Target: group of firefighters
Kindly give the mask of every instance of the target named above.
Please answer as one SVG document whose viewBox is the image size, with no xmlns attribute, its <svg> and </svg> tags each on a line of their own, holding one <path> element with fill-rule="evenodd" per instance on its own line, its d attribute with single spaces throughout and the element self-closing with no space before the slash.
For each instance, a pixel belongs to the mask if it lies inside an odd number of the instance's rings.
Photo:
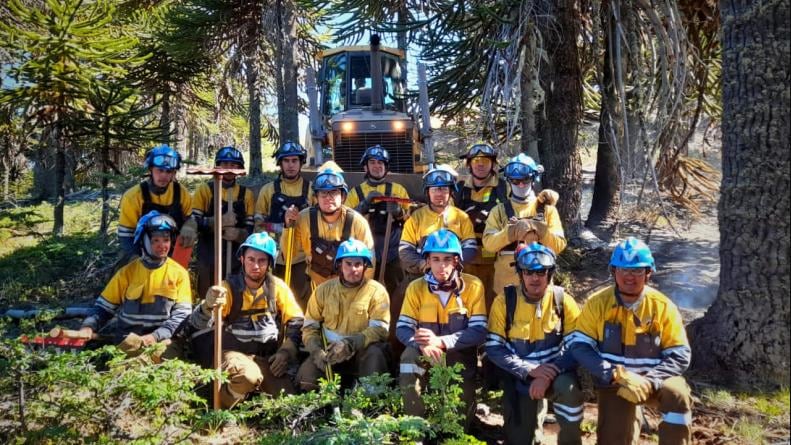
<svg viewBox="0 0 791 445">
<path fill-rule="evenodd" d="M 428 369 L 436 363 L 462 364 L 464 413 L 469 423 L 474 411 L 476 374 L 503 388 L 504 432 L 508 443 L 540 443 L 549 399 L 560 427 L 559 444 L 580 444 L 583 398 L 575 369 L 584 368 L 593 376 L 598 392 L 598 443 L 634 444 L 640 432 L 639 405 L 655 406 L 661 413 L 659 443 L 690 443 L 691 395 L 683 374 L 690 362 L 691 352 L 678 309 L 669 298 L 647 284 L 656 267 L 648 245 L 632 237 L 615 246 L 609 264 L 614 284 L 590 295 L 581 310 L 569 292 L 553 283 L 557 255 L 567 246 L 554 190 L 535 190 L 543 168 L 523 153 L 510 159 L 500 169 L 497 150 L 485 143 L 472 145 L 464 156 L 470 176 L 459 181 L 453 169 L 438 167 L 423 175 L 424 206 L 415 206 L 402 185 L 388 181 L 390 155 L 381 145 L 368 148 L 360 160 L 366 180 L 351 190 L 338 169 L 321 169 L 311 183 L 301 175 L 307 152 L 298 143 L 286 142 L 275 152 L 280 177 L 262 187 L 257 198 L 230 173 L 222 176 L 223 214 L 213 214 L 213 184 L 201 184 L 192 196 L 174 177 L 182 162 L 179 153 L 167 146 L 156 146 L 145 155 L 149 177 L 126 192 L 121 199 L 118 235 L 122 248 L 133 258 L 116 272 L 95 303 L 94 314 L 83 321 L 83 334 L 93 334 L 115 316 L 115 343 L 129 354 L 139 354 L 144 347 L 159 343 L 157 360 L 188 356 L 206 367 L 212 367 L 214 314 L 222 315 L 222 367 L 229 379 L 220 390 L 221 406 L 230 408 L 258 390 L 274 395 L 317 389 L 319 379 L 335 373 L 350 383 L 363 376 L 388 372 L 397 375 L 407 414 L 421 416 L 425 410 L 419 393 L 427 384 Z M 214 226 L 222 226 L 222 239 L 233 246 L 231 269 L 221 285 L 212 285 Z M 194 306 L 188 271 L 169 256 L 176 243 L 185 247 L 197 243 L 197 290 L 203 300 Z M 219 168 L 244 169 L 243 155 L 232 146 L 217 151 L 214 164 Z"/>
</svg>

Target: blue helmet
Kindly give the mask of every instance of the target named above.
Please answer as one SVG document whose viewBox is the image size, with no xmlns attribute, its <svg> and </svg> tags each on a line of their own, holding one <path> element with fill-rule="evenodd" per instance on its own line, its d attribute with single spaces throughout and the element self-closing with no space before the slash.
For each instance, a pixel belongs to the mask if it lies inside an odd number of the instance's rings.
<svg viewBox="0 0 791 445">
<path fill-rule="evenodd" d="M 654 272 L 656 270 L 653 256 L 649 247 L 643 242 L 634 237 L 630 237 L 616 245 L 613 251 L 609 265 L 613 267 L 626 268 L 649 268 Z"/>
<path fill-rule="evenodd" d="M 390 160 L 390 156 L 388 151 L 380 145 L 377 145 L 367 148 L 364 153 L 360 161 L 360 166 L 366 165 L 369 159 L 373 159 L 378 160 L 383 162 L 389 166 Z"/>
<path fill-rule="evenodd" d="M 458 236 L 453 232 L 447 229 L 442 228 L 432 233 L 426 238 L 422 248 L 422 253 L 425 258 L 430 253 L 447 253 L 456 255 L 462 260 L 462 248 Z"/>
<path fill-rule="evenodd" d="M 495 163 L 499 152 L 494 147 L 489 144 L 485 143 L 477 143 L 472 145 L 471 145 L 466 153 L 461 155 L 459 159 L 466 159 L 468 162 L 474 158 L 481 156 L 491 158 Z"/>
<path fill-rule="evenodd" d="M 269 256 L 269 261 L 270 267 L 274 267 L 274 263 L 277 256 L 277 243 L 265 232 L 259 232 L 251 235 L 241 244 L 237 250 L 236 254 L 237 258 L 243 256 L 247 248 L 251 248 L 263 252 Z"/>
<path fill-rule="evenodd" d="M 155 167 L 168 171 L 177 170 L 181 167 L 181 158 L 180 154 L 168 145 L 158 145 L 146 153 L 144 164 L 144 168 L 148 169 Z"/>
<path fill-rule="evenodd" d="M 554 269 L 556 264 L 556 255 L 551 249 L 536 242 L 533 242 L 517 252 L 515 266 L 517 273 L 526 270 L 533 270 Z"/>
<path fill-rule="evenodd" d="M 543 166 L 539 165 L 530 157 L 523 153 L 520 154 L 510 159 L 503 170 L 506 179 L 531 180 L 539 181 L 541 173 L 544 171 Z"/>
<path fill-rule="evenodd" d="M 455 185 L 455 177 L 450 171 L 440 168 L 436 168 L 427 172 L 423 177 L 423 188 L 426 190 L 431 187 L 448 187 L 453 188 Z"/>
<path fill-rule="evenodd" d="M 136 249 L 143 249 L 145 253 L 152 257 L 156 257 L 151 250 L 150 241 L 150 236 L 156 232 L 163 232 L 169 234 L 172 243 L 178 231 L 177 223 L 168 214 L 163 214 L 155 210 L 153 210 L 139 218 L 134 234 L 133 245 Z"/>
<path fill-rule="evenodd" d="M 336 190 L 342 190 L 343 193 L 348 193 L 348 187 L 342 174 L 331 169 L 325 169 L 318 173 L 312 185 L 314 192 Z"/>
<path fill-rule="evenodd" d="M 298 156 L 303 164 L 306 162 L 307 157 L 307 153 L 306 149 L 299 144 L 291 141 L 285 141 L 275 153 L 276 162 L 278 165 L 283 158 L 293 156 Z"/>
<path fill-rule="evenodd" d="M 220 163 L 224 162 L 228 162 L 238 164 L 241 168 L 245 168 L 244 159 L 242 153 L 233 146 L 226 146 L 217 151 L 215 158 L 215 166 L 219 166 Z"/>
<path fill-rule="evenodd" d="M 339 246 L 334 260 L 334 264 L 337 269 L 339 262 L 344 258 L 362 258 L 364 261 L 367 267 L 372 267 L 372 258 L 373 258 L 371 250 L 361 241 L 351 238 L 339 244 Z"/>
</svg>

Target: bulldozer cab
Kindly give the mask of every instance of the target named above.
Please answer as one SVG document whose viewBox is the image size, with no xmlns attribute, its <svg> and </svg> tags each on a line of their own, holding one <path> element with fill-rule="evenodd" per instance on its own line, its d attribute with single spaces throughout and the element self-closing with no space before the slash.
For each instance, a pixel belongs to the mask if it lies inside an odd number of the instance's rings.
<svg viewBox="0 0 791 445">
<path fill-rule="evenodd" d="M 324 51 L 321 55 L 321 64 L 319 78 L 322 116 L 327 119 L 341 112 L 356 109 L 369 109 L 372 105 L 373 81 L 371 71 L 371 54 L 368 46 L 347 46 Z M 403 51 L 382 47 L 381 61 L 383 84 L 382 99 L 383 109 L 406 113 L 406 102 L 403 96 L 405 89 L 401 75 L 400 62 L 403 58 Z"/>
</svg>

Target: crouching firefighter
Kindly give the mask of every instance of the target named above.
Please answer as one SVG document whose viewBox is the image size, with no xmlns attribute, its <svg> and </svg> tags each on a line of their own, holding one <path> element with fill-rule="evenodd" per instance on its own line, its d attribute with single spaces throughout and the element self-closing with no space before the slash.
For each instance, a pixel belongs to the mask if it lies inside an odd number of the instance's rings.
<svg viewBox="0 0 791 445">
<path fill-rule="evenodd" d="M 229 374 L 229 381 L 220 389 L 221 407 L 229 408 L 242 401 L 249 393 L 260 390 L 272 395 L 295 393 L 289 373 L 290 368 L 296 368 L 303 314 L 290 290 L 283 281 L 271 273 L 277 253 L 276 242 L 265 233 L 258 233 L 249 236 L 239 248 L 237 254 L 242 264 L 240 273 L 229 275 L 222 285 L 210 287 L 203 302 L 191 313 L 190 323 L 194 331 L 192 338 L 192 348 L 198 362 L 205 368 L 212 368 L 213 350 L 213 308 L 218 305 L 222 306 L 223 327 L 222 338 L 222 370 Z M 278 336 L 282 326 L 282 339 Z"/>
<path fill-rule="evenodd" d="M 581 444 L 580 426 L 583 415 L 583 396 L 574 372 L 576 366 L 568 351 L 562 349 L 563 338 L 572 332 L 580 311 L 574 299 L 560 287 L 551 285 L 555 267 L 555 254 L 548 248 L 535 242 L 518 251 L 515 267 L 521 286 L 508 285 L 492 304 L 489 320 L 489 332 L 486 343 L 487 356 L 500 370 L 503 392 L 504 430 L 507 444 L 542 444 L 543 423 L 546 412 L 546 399 L 551 399 L 560 428 L 558 444 Z"/>
<path fill-rule="evenodd" d="M 138 355 L 144 347 L 159 343 L 164 346 L 151 357 L 156 361 L 161 358 L 175 358 L 178 354 L 171 341 L 175 331 L 190 314 L 192 297 L 189 275 L 186 269 L 167 256 L 178 232 L 176 222 L 169 216 L 153 210 L 139 218 L 133 238 L 133 253 L 140 255 L 116 272 L 97 299 L 92 314 L 83 321 L 80 331 L 88 337 L 103 327 L 114 316 L 118 318 L 113 337 L 119 348 L 131 356 Z"/>
<path fill-rule="evenodd" d="M 355 378 L 388 372 L 388 360 L 387 341 L 390 318 L 389 300 L 385 287 L 377 281 L 365 277 L 365 272 L 373 267 L 371 249 L 364 243 L 352 238 L 339 245 L 335 261 L 338 276 L 318 286 L 309 300 L 302 335 L 305 347 L 310 355 L 301 365 L 297 374 L 298 383 L 303 391 L 317 389 L 317 381 L 322 376 L 329 378 L 333 372 L 339 373 L 343 379 Z"/>
<path fill-rule="evenodd" d="M 323 169 L 316 177 L 312 185 L 317 201 L 316 205 L 301 211 L 294 227 L 294 239 L 307 254 L 308 272 L 313 290 L 320 284 L 334 277 L 336 273 L 335 260 L 339 245 L 345 240 L 352 238 L 362 241 L 369 249 L 374 250 L 374 241 L 367 221 L 358 213 L 344 205 L 348 192 L 348 187 L 342 174 L 331 169 Z M 373 268 L 367 268 L 366 278 L 373 278 Z M 285 248 L 286 239 L 281 239 L 281 247 Z"/>
</svg>

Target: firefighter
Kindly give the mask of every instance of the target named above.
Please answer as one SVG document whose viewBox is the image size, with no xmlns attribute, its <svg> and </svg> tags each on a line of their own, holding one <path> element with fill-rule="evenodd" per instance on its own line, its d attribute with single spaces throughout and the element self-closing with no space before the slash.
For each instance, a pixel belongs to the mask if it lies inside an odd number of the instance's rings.
<svg viewBox="0 0 791 445">
<path fill-rule="evenodd" d="M 273 271 L 276 276 L 283 278 L 285 273 L 284 261 L 285 249 L 289 247 L 283 244 L 281 237 L 285 227 L 293 227 L 299 216 L 299 212 L 309 206 L 314 200 L 310 182 L 302 177 L 302 169 L 307 159 L 307 151 L 297 142 L 285 141 L 275 153 L 276 162 L 280 169 L 280 175 L 272 182 L 264 185 L 260 190 L 255 207 L 255 232 L 267 231 L 277 240 L 281 242 L 282 248 Z M 304 310 L 311 291 L 309 281 L 306 276 L 306 268 L 305 253 L 301 251 L 299 243 L 295 243 L 292 260 L 291 280 L 289 284 L 295 295 L 300 305 Z"/>
<path fill-rule="evenodd" d="M 300 332 L 303 322 L 303 314 L 292 292 L 281 279 L 272 274 L 272 266 L 277 255 L 277 243 L 266 233 L 256 233 L 249 236 L 239 247 L 236 254 L 242 264 L 239 273 L 232 274 L 220 285 L 213 286 L 208 289 L 203 302 L 192 312 L 189 321 L 195 331 L 192 336 L 193 350 L 199 363 L 205 368 L 211 368 L 214 349 L 213 324 L 213 307 L 222 306 L 222 370 L 228 373 L 228 382 L 223 384 L 220 391 L 221 407 L 230 408 L 246 398 L 249 393 L 260 390 L 272 395 L 295 392 L 288 372 L 290 367 L 296 368 Z M 281 341 L 278 336 L 281 327 L 284 333 Z"/>
<path fill-rule="evenodd" d="M 222 177 L 221 185 L 222 195 L 222 239 L 231 242 L 231 249 L 223 249 L 224 254 L 232 256 L 253 230 L 254 192 L 237 183 L 235 174 L 227 174 Z M 205 295 L 213 280 L 214 260 L 214 229 L 215 225 L 213 180 L 200 185 L 194 194 L 192 201 L 192 218 L 197 222 L 198 230 L 197 265 L 197 295 Z M 243 154 L 232 146 L 226 146 L 217 151 L 214 163 L 215 167 L 231 169 L 245 169 Z M 241 263 L 236 255 L 231 260 L 231 270 L 224 273 L 238 273 Z M 222 262 L 225 268 L 225 258 Z"/>
<path fill-rule="evenodd" d="M 377 281 L 367 278 L 365 272 L 373 267 L 373 255 L 367 244 L 353 238 L 340 244 L 334 261 L 337 277 L 324 282 L 315 289 L 309 301 L 302 333 L 303 342 L 310 355 L 301 365 L 297 374 L 297 381 L 304 391 L 316 389 L 318 378 L 326 376 L 329 369 L 345 377 L 361 377 L 388 371 L 388 354 L 386 341 L 390 322 L 389 299 L 385 287 Z"/>
<path fill-rule="evenodd" d="M 496 206 L 488 216 L 483 237 L 484 248 L 491 252 L 497 252 L 493 285 L 496 292 L 500 293 L 507 285 L 519 285 L 519 278 L 514 269 L 514 253 L 519 245 L 537 242 L 548 247 L 558 255 L 565 248 L 567 243 L 558 211 L 554 205 L 557 201 L 557 193 L 548 189 L 541 191 L 536 197 L 533 187 L 534 182 L 539 181 L 543 168 L 535 163 L 532 158 L 524 154 L 519 154 L 511 159 L 502 171 L 511 188 L 511 195 L 509 200 Z"/>
<path fill-rule="evenodd" d="M 427 382 L 426 368 L 441 361 L 444 355 L 449 366 L 460 362 L 464 367 L 462 372 L 464 409 L 468 426 L 473 414 L 477 357 L 477 348 L 485 342 L 487 321 L 483 285 L 477 277 L 462 272 L 462 245 L 454 232 L 440 227 L 427 237 L 422 250 L 428 269 L 424 276 L 410 283 L 406 292 L 397 325 L 397 337 L 406 347 L 400 358 L 400 371 L 399 382 L 403 395 L 406 414 L 423 417 L 425 410 L 420 397 L 420 388 L 425 387 Z"/>
<path fill-rule="evenodd" d="M 196 240 L 197 228 L 195 221 L 190 221 L 189 217 L 191 213 L 191 197 L 188 189 L 175 180 L 177 170 L 181 167 L 181 158 L 180 154 L 167 145 L 159 145 L 148 151 L 145 158 L 144 167 L 149 173 L 148 179 L 132 187 L 123 194 L 120 203 L 120 214 L 117 232 L 120 245 L 128 257 L 134 254 L 136 250 L 133 240 L 138 222 L 141 217 L 153 210 L 168 215 L 175 221 L 177 230 L 182 230 L 180 243 L 190 248 Z"/>
<path fill-rule="evenodd" d="M 691 444 L 692 403 L 690 389 L 682 375 L 691 362 L 691 351 L 681 316 L 677 307 L 665 294 L 647 285 L 656 267 L 650 248 L 640 240 L 631 237 L 615 246 L 609 265 L 615 284 L 596 292 L 588 298 L 576 323 L 575 331 L 566 339 L 570 352 L 579 365 L 590 372 L 598 389 L 598 416 L 597 435 L 598 443 L 616 444 L 634 444 L 638 442 L 640 426 L 636 413 L 637 406 L 643 404 L 657 408 L 663 417 L 658 429 L 659 444 Z"/>
<path fill-rule="evenodd" d="M 452 231 L 460 240 L 464 259 L 475 257 L 477 250 L 477 245 L 472 223 L 466 213 L 451 204 L 451 191 L 455 186 L 454 174 L 447 169 L 440 167 L 431 170 L 423 176 L 423 187 L 428 204 L 414 211 L 404 225 L 399 246 L 399 254 L 402 266 L 408 272 L 410 281 L 421 278 L 427 267 L 427 261 L 422 253 L 423 241 L 431 234 L 442 228 Z"/>
<path fill-rule="evenodd" d="M 560 428 L 558 444 L 581 444 L 580 424 L 583 417 L 583 397 L 575 372 L 576 364 L 567 351 L 561 349 L 563 338 L 572 332 L 580 311 L 574 299 L 560 287 L 551 285 L 556 266 L 554 251 L 534 242 L 518 252 L 515 267 L 520 280 L 520 286 L 510 285 L 495 299 L 489 317 L 489 332 L 486 343 L 487 356 L 500 370 L 503 393 L 504 432 L 508 444 L 542 444 L 543 423 L 546 411 L 546 399 L 551 399 Z"/>
<path fill-rule="evenodd" d="M 301 211 L 294 227 L 294 238 L 296 246 L 301 246 L 303 252 L 307 252 L 308 272 L 312 289 L 336 275 L 335 256 L 340 243 L 352 237 L 361 241 L 370 249 L 374 248 L 373 238 L 367 222 L 361 215 L 344 205 L 348 192 L 348 187 L 342 174 L 331 169 L 324 169 L 318 173 L 312 185 L 317 204 Z M 373 278 L 373 268 L 366 268 L 366 278 Z M 281 238 L 281 248 L 285 241 Z"/>
<path fill-rule="evenodd" d="M 143 347 L 161 343 L 168 347 L 164 352 L 158 351 L 154 358 L 173 358 L 176 354 L 174 349 L 169 347 L 173 333 L 190 314 L 192 298 L 189 275 L 186 269 L 167 256 L 178 232 L 176 222 L 169 216 L 153 210 L 139 218 L 132 240 L 133 253 L 138 256 L 116 272 L 97 299 L 92 314 L 83 321 L 81 331 L 88 337 L 105 326 L 110 319 L 116 316 L 117 320 L 113 334 L 114 342 L 125 352 L 131 356 L 139 354 Z"/>
<path fill-rule="evenodd" d="M 471 146 L 461 159 L 465 159 L 470 175 L 461 183 L 454 197 L 455 206 L 466 212 L 472 223 L 479 249 L 474 257 L 465 259 L 464 264 L 466 273 L 477 276 L 483 282 L 486 293 L 486 306 L 488 311 L 497 292 L 493 286 L 495 253 L 482 248 L 482 238 L 488 216 L 493 208 L 499 203 L 507 201 L 508 197 L 508 183 L 497 176 L 497 150 L 488 144 L 479 143 Z"/>
</svg>

